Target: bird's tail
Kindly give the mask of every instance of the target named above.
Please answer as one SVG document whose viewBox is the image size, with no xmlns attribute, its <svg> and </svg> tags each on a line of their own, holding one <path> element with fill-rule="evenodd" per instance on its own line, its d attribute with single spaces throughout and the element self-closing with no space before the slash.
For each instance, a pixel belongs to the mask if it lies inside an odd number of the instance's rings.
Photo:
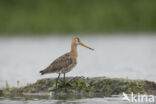
<svg viewBox="0 0 156 104">
<path fill-rule="evenodd" d="M 41 72 L 40 70 L 41 75 L 44 75 L 45 73 L 43 69 Z"/>
<path fill-rule="evenodd" d="M 48 74 L 48 73 L 52 73 L 51 69 L 50 71 L 51 67 L 49 65 L 48 67 L 40 71 L 41 75 Z"/>
</svg>

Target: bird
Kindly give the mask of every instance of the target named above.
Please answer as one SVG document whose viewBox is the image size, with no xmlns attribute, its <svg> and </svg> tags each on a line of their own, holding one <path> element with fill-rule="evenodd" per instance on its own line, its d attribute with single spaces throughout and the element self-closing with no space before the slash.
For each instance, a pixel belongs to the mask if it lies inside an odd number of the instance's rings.
<svg viewBox="0 0 156 104">
<path fill-rule="evenodd" d="M 65 74 L 71 71 L 77 64 L 77 56 L 78 58 L 77 46 L 80 45 L 87 48 L 91 50 L 95 50 L 92 48 L 91 48 L 88 46 L 82 43 L 78 37 L 74 37 L 76 38 L 73 38 L 71 44 L 71 48 L 70 52 L 68 52 L 63 55 L 59 57 L 55 60 L 47 67 L 43 70 L 40 71 L 41 75 L 52 73 L 57 73 L 58 75 L 57 79 L 56 80 L 56 86 L 57 88 L 57 84 L 61 74 L 63 74 L 64 76 L 64 81 L 65 83 Z"/>
</svg>

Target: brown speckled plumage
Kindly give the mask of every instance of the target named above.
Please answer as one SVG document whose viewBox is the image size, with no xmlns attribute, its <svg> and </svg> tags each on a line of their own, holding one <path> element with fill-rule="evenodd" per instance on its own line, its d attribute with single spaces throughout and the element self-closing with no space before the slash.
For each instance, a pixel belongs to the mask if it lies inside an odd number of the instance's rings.
<svg viewBox="0 0 156 104">
<path fill-rule="evenodd" d="M 42 71 L 41 72 L 42 74 L 51 73 L 66 73 L 70 71 L 76 64 L 76 58 L 72 58 L 72 55 L 71 57 L 70 53 L 70 52 L 63 55 L 58 58 L 53 62 L 45 69 Z"/>
</svg>

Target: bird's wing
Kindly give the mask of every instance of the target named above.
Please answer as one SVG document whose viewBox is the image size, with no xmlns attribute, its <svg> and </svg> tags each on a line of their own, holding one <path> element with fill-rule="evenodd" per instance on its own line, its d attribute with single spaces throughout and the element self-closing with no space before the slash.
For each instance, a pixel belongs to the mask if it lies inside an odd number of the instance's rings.
<svg viewBox="0 0 156 104">
<path fill-rule="evenodd" d="M 72 58 L 69 53 L 67 53 L 62 56 L 56 59 L 51 65 L 52 71 L 54 72 L 58 72 L 63 69 L 66 68 L 72 64 Z"/>
</svg>

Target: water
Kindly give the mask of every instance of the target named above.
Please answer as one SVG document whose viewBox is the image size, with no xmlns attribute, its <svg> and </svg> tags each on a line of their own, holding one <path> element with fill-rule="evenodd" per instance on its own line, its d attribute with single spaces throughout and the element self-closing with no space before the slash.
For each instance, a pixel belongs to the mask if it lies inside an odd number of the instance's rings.
<svg viewBox="0 0 156 104">
<path fill-rule="evenodd" d="M 36 99 L 38 98 L 31 99 L 27 100 L 29 99 L 19 98 L 11 98 L 13 99 L 5 98 L 0 98 L 1 100 L 0 99 L 0 104 L 5 104 L 7 101 L 7 104 L 110 104 L 111 101 L 111 104 L 122 104 L 120 103 L 125 104 L 130 104 L 126 101 L 121 101 L 120 98 L 93 98 L 77 99 L 65 99 L 67 100 L 63 99 L 59 99 L 61 100 L 55 99 L 49 99 L 51 98 L 47 99 Z"/>
<path fill-rule="evenodd" d="M 67 76 L 80 76 L 93 77 L 100 76 L 117 77 L 121 77 L 133 79 L 145 79 L 149 80 L 156 81 L 156 36 L 149 35 L 129 36 L 124 36 L 97 36 L 87 37 L 81 36 L 80 38 L 82 42 L 86 44 L 95 49 L 95 51 L 92 51 L 80 46 L 78 48 L 78 64 L 72 71 L 67 74 Z M 10 85 L 16 85 L 17 80 L 19 80 L 21 85 L 25 85 L 25 84 L 34 82 L 39 79 L 50 77 L 56 77 L 58 74 L 52 74 L 41 76 L 39 72 L 41 70 L 48 66 L 51 62 L 59 56 L 69 51 L 72 37 L 58 37 L 39 37 L 38 38 L 32 37 L 14 37 L 10 38 L 2 37 L 0 39 L 0 49 L 1 47 L 0 56 L 0 87 L 4 86 L 6 79 Z"/>
<path fill-rule="evenodd" d="M 48 98 L 47 96 L 45 97 L 41 96 L 35 97 L 30 96 L 32 97 L 23 97 L 19 96 L 21 97 L 9 97 L 9 98 L 7 97 L 3 98 L 5 97 L 0 97 L 0 104 L 155 104 L 155 102 L 135 102 L 121 101 L 122 97 L 117 96 L 113 97 L 94 97 L 86 98 L 84 97 L 85 98 L 78 97 L 80 98 L 69 98 L 65 97 L 61 98 L 56 98 L 54 99 L 49 96 Z M 156 100 L 156 97 L 155 98 Z"/>
<path fill-rule="evenodd" d="M 40 100 L 36 99 L 32 100 L 16 100 L 4 99 L 0 101 L 0 104 L 5 104 L 7 101 L 7 104 L 109 104 L 111 100 L 112 103 L 110 104 L 121 104 L 121 101 L 117 100 L 119 99 L 114 99 L 108 98 L 110 99 L 104 98 L 105 99 L 97 98 L 91 98 L 89 99 L 84 99 L 70 100 L 50 100 L 44 99 Z M 122 104 L 129 104 L 126 102 L 122 102 Z"/>
<path fill-rule="evenodd" d="M 78 48 L 78 64 L 72 71 L 67 74 L 67 76 L 78 76 L 95 77 L 100 76 L 115 77 L 119 77 L 133 79 L 144 79 L 154 81 L 156 81 L 156 36 L 150 35 L 127 35 L 125 36 L 121 35 L 116 36 L 91 36 L 93 37 L 85 36 L 80 36 L 81 41 L 86 44 L 95 49 L 95 51 L 92 51 L 80 46 Z M 0 87 L 4 87 L 7 80 L 10 86 L 17 86 L 17 80 L 21 81 L 20 82 L 20 86 L 26 85 L 26 84 L 34 82 L 39 79 L 52 77 L 53 78 L 57 76 L 57 74 L 50 74 L 42 76 L 38 72 L 48 66 L 51 62 L 59 56 L 69 51 L 72 37 L 59 37 L 55 36 L 55 37 L 1 37 L 0 40 Z M 123 101 L 118 97 L 111 97 L 107 98 L 101 97 L 74 99 L 53 99 L 49 98 L 43 99 L 36 98 L 32 99 L 21 98 L 3 98 L 3 96 L 0 100 L 0 104 L 40 104 L 38 103 L 47 104 L 96 104 L 130 104 L 127 102 Z"/>
</svg>

